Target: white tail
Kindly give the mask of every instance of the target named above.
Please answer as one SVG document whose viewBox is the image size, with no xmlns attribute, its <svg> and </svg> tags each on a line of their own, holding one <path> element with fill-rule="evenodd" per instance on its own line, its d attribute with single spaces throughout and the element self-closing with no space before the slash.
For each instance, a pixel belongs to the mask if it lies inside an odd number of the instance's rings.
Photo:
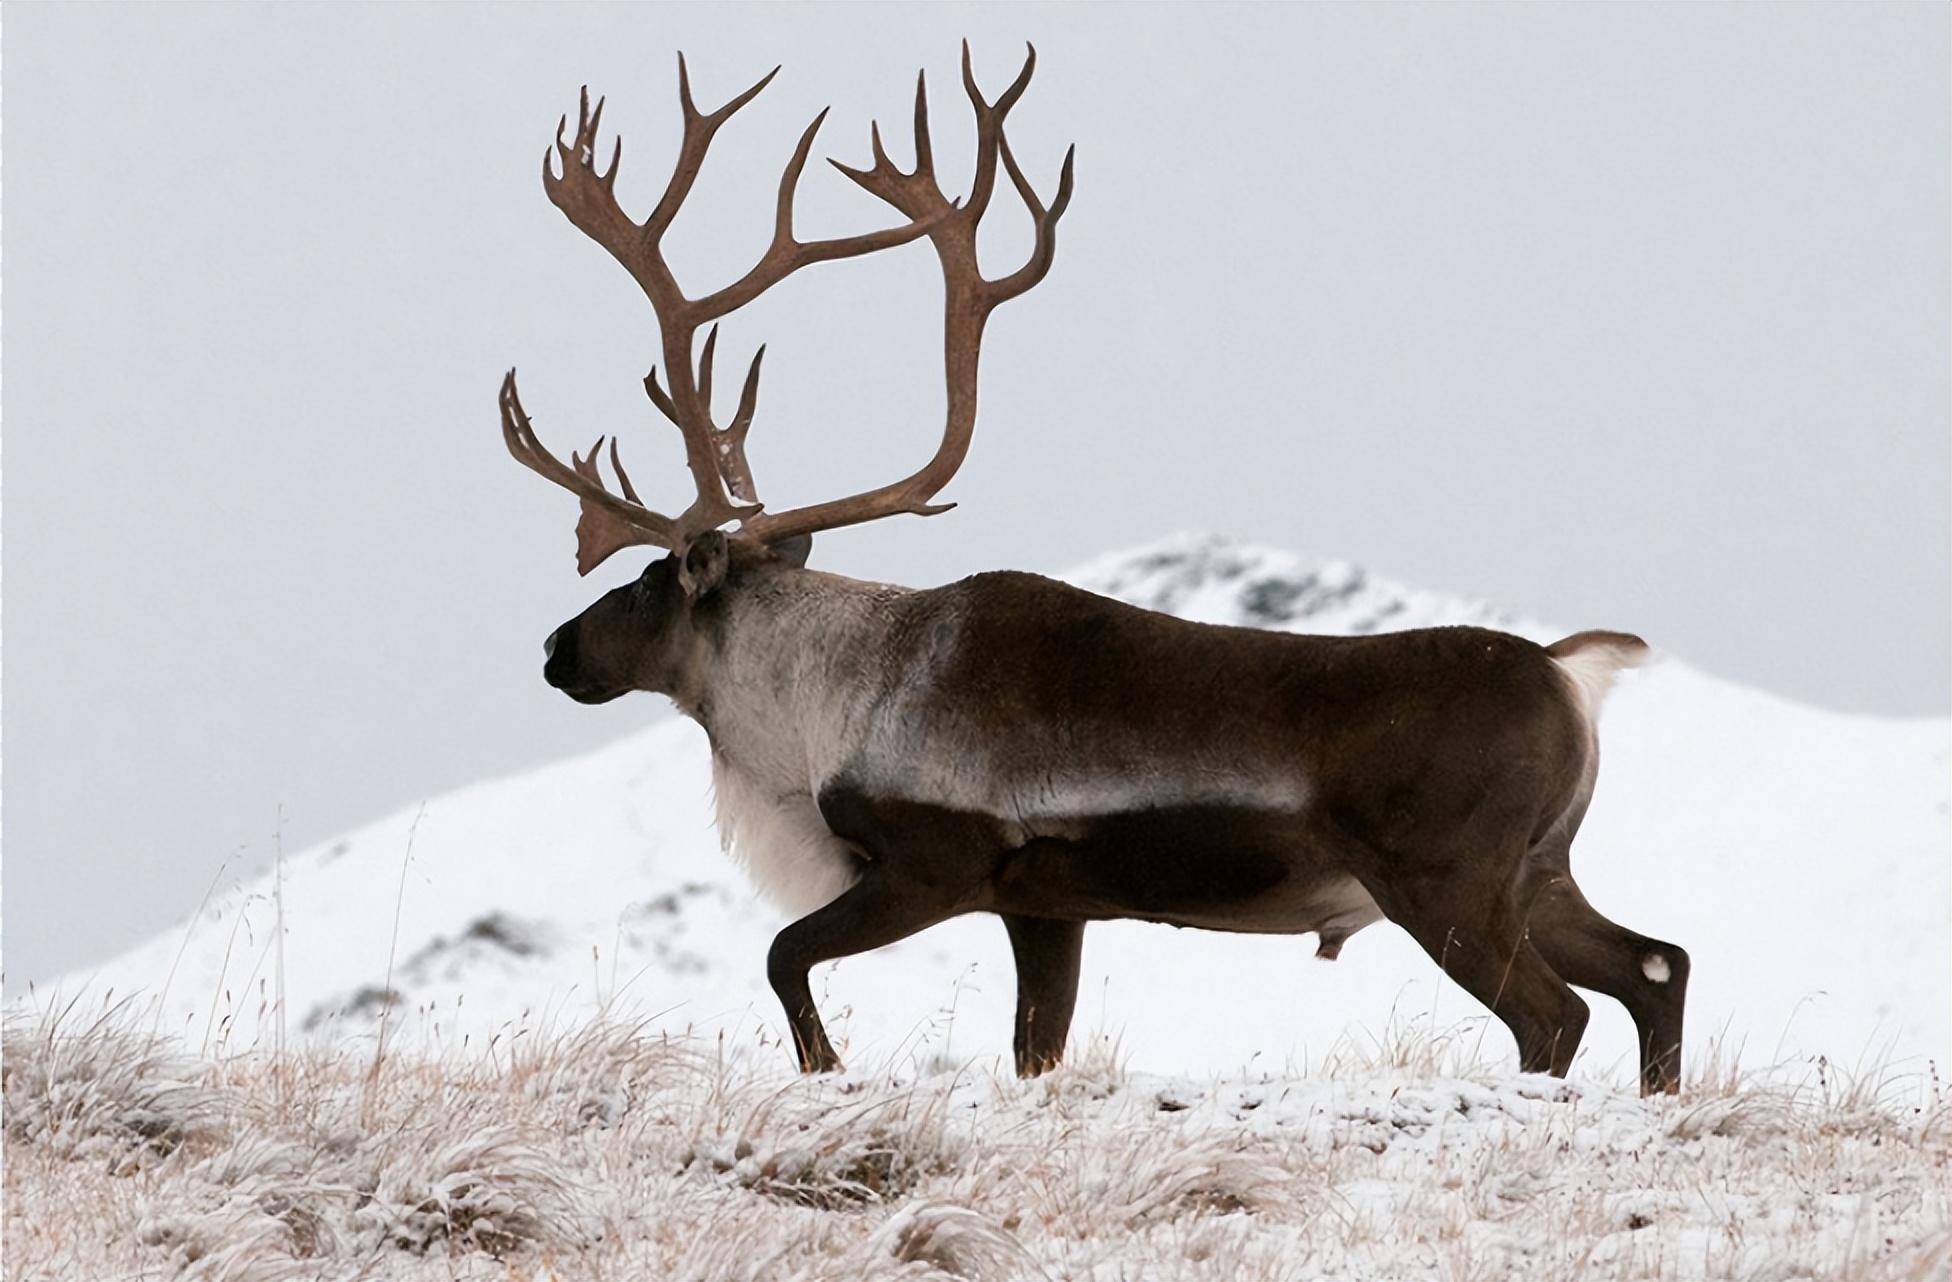
<svg viewBox="0 0 1952 1282">
<path fill-rule="evenodd" d="M 1570 681 L 1575 697 L 1589 725 L 1596 725 L 1602 703 L 1621 670 L 1640 666 L 1652 656 L 1651 648 L 1640 638 L 1626 633 L 1603 631 L 1587 631 L 1574 634 L 1548 647 L 1547 652 Z"/>
</svg>

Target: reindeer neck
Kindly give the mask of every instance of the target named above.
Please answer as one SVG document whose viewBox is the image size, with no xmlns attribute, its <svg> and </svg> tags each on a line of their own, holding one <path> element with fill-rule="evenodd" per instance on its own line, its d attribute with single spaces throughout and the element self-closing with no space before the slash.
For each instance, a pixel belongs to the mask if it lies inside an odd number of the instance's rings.
<svg viewBox="0 0 1952 1282">
<path fill-rule="evenodd" d="M 777 787 L 803 788 L 832 767 L 862 726 L 883 683 L 897 639 L 899 607 L 910 589 L 806 570 L 789 570 L 735 588 L 701 662 L 694 706 L 680 706 L 706 729 L 716 754 L 743 773 L 764 777 Z"/>
</svg>

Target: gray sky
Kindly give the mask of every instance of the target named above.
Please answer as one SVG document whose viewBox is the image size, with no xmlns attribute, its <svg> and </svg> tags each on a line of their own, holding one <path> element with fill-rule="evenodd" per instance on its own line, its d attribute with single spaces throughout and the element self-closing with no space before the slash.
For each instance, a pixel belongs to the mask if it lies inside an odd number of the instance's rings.
<svg viewBox="0 0 1952 1282">
<path fill-rule="evenodd" d="M 218 868 L 262 865 L 279 824 L 289 849 L 451 786 L 597 744 L 662 714 L 649 698 L 584 709 L 542 686 L 540 638 L 642 560 L 629 553 L 583 582 L 572 571 L 574 502 L 505 457 L 492 401 L 501 370 L 516 363 L 540 432 L 560 452 L 621 430 L 640 486 L 674 503 L 687 491 L 675 439 L 638 386 L 654 355 L 654 318 L 623 272 L 546 203 L 536 172 L 557 118 L 587 80 L 626 139 L 619 196 L 641 218 L 666 180 L 677 137 L 674 50 L 688 52 L 700 102 L 714 106 L 780 61 L 782 76 L 723 133 L 669 249 L 693 294 L 731 279 L 764 247 L 777 172 L 804 122 L 833 104 L 817 153 L 863 162 L 868 118 L 880 115 L 900 160 L 915 67 L 930 71 L 940 172 L 965 174 L 970 128 L 954 69 L 963 33 L 993 93 L 1035 39 L 1041 67 L 1010 136 L 1047 193 L 1066 142 L 1078 142 L 1078 191 L 1049 280 L 996 315 L 986 347 L 982 420 L 950 514 L 823 536 L 819 565 L 923 585 L 998 566 L 1050 569 L 1189 526 L 1353 559 L 1412 583 L 1488 596 L 1569 627 L 1631 628 L 1710 671 L 1837 709 L 1940 715 L 1952 705 L 1952 391 L 1948 387 L 1948 10 L 1942 6 L 517 8 L 8 6 L 4 48 L 5 965 L 10 988 L 110 952 L 189 913 Z M 920 248 L 806 271 L 726 324 L 728 369 L 770 343 L 752 459 L 777 507 L 892 480 L 927 456 L 940 422 L 938 286 L 932 255 Z M 800 197 L 803 235 L 885 226 L 891 216 L 833 172 L 810 165 Z M 1028 231 L 1004 197 L 984 246 L 1006 260 Z"/>
</svg>

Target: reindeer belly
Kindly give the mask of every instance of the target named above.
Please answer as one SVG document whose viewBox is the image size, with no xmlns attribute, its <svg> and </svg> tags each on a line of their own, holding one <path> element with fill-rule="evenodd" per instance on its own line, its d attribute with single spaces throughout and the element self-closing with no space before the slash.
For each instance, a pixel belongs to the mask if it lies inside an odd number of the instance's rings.
<svg viewBox="0 0 1952 1282">
<path fill-rule="evenodd" d="M 1046 784 L 1015 799 L 969 804 L 910 798 L 842 778 L 822 787 L 818 805 L 830 829 L 891 873 L 956 888 L 967 908 L 1048 918 L 1077 920 L 1134 919 L 1246 933 L 1320 933 L 1329 956 L 1345 937 L 1382 916 L 1369 894 L 1313 836 L 1305 808 L 1289 795 L 1265 788 L 1251 801 L 1166 796 L 1164 788 L 1056 788 Z"/>
<path fill-rule="evenodd" d="M 1325 948 L 1382 916 L 1363 887 L 1326 853 L 1313 848 L 1295 814 L 1222 806 L 1187 806 L 1077 817 L 1033 836 L 1004 860 L 995 881 L 999 906 L 1045 915 L 1096 919 L 1131 918 L 1218 930 L 1255 933 L 1322 933 Z"/>
</svg>

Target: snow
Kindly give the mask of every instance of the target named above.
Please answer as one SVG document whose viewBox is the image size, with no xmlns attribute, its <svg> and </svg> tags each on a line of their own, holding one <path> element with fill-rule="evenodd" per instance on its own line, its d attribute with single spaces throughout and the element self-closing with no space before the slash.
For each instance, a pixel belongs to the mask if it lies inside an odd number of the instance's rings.
<svg viewBox="0 0 1952 1282">
<path fill-rule="evenodd" d="M 183 1064 L 139 1034 L 59 1019 L 6 1031 L 6 1274 L 27 1278 L 484 1279 L 509 1277 L 841 1280 L 1074 1279 L 1085 1282 L 1484 1278 L 1901 1280 L 1943 1277 L 1952 1260 L 1952 1137 L 1942 1089 L 1874 1099 L 1865 1091 L 1698 1087 L 1683 1097 L 1644 1100 L 1601 1084 L 1475 1070 L 1439 1042 L 1406 1042 L 1302 1076 L 1170 1077 L 1124 1069 L 1095 1044 L 1058 1072 L 1027 1084 L 964 1064 L 860 1065 L 848 1075 L 796 1078 L 779 1057 L 593 1024 L 577 1034 L 437 1058 L 375 1056 L 346 1044 Z"/>
<path fill-rule="evenodd" d="M 454 791 L 284 860 L 282 976 L 270 873 L 217 895 L 194 920 L 39 994 L 39 1004 L 127 999 L 158 1027 L 184 1033 L 191 1048 L 232 1050 L 271 1043 L 280 990 L 290 1037 L 327 1041 L 368 1031 L 394 991 L 389 1038 L 454 1046 L 580 1026 L 597 1016 L 775 1044 L 785 1030 L 763 972 L 767 945 L 784 920 L 757 900 L 713 832 L 708 755 L 701 731 L 674 717 L 588 755 Z M 1952 719 L 1885 720 L 1825 712 L 1715 678 L 1670 658 L 1622 678 L 1604 706 L 1600 788 L 1573 856 L 1583 888 L 1603 913 L 1691 952 L 1688 1030 L 1691 1061 L 1715 1041 L 1718 1065 L 1803 1074 L 1818 1060 L 1920 1071 L 1952 1050 Z M 1114 922 L 1087 931 L 1077 1034 L 1112 1034 L 1128 1062 L 1153 1074 L 1305 1072 L 1341 1047 L 1389 1043 L 1411 1029 L 1443 1030 L 1484 1013 L 1393 926 L 1379 923 L 1351 939 L 1336 962 L 1315 961 L 1311 938 L 1233 936 Z M 1378 580 L 1357 567 L 1193 535 L 1094 561 L 1068 577 L 1085 586 L 1194 619 L 1313 632 L 1365 632 L 1463 621 L 1504 627 L 1546 642 L 1566 634 L 1479 603 Z M 1006 938 L 993 918 L 970 917 L 815 972 L 815 992 L 844 1056 L 917 1064 L 1008 1055 L 1014 989 Z M 1599 997 L 1577 1075 L 1622 1083 L 1632 1074 L 1632 1027 L 1616 1004 Z M 1483 1056 L 1514 1059 L 1508 1035 L 1494 1022 L 1470 1033 Z M 1578 621 L 1579 625 L 1632 627 L 1630 618 Z"/>
</svg>

